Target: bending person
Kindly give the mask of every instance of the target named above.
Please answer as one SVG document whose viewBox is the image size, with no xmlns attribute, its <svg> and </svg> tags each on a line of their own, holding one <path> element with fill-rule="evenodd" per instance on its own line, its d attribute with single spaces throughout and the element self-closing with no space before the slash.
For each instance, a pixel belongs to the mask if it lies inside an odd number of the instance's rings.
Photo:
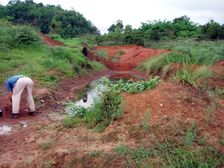
<svg viewBox="0 0 224 168">
<path fill-rule="evenodd" d="M 9 95 L 12 103 L 12 112 L 10 115 L 13 119 L 18 118 L 20 107 L 20 102 L 22 93 L 25 88 L 27 92 L 27 102 L 29 106 L 30 110 L 29 115 L 35 115 L 35 106 L 32 94 L 33 82 L 31 78 L 21 75 L 15 75 L 5 80 L 4 83 L 7 89 L 10 93 Z"/>
</svg>

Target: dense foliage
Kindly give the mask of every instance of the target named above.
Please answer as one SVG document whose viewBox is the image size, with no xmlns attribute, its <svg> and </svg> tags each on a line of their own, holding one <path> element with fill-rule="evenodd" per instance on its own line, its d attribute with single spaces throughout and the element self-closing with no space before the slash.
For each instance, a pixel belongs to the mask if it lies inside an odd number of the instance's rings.
<svg viewBox="0 0 224 168">
<path fill-rule="evenodd" d="M 137 29 L 133 29 L 131 25 L 123 25 L 122 21 L 118 20 L 116 24 L 111 25 L 108 30 L 108 34 L 105 34 L 96 38 L 98 44 L 135 44 L 144 45 L 144 42 L 154 40 L 154 41 L 174 39 L 185 38 L 197 38 L 198 40 L 202 39 L 206 39 L 215 40 L 224 39 L 224 25 L 221 25 L 213 20 L 210 20 L 207 24 L 203 25 L 199 25 L 192 22 L 189 17 L 185 16 L 181 16 L 183 17 L 176 18 L 172 21 L 155 21 L 146 23 L 142 23 L 141 27 Z"/>
<path fill-rule="evenodd" d="M 29 44 L 40 43 L 41 40 L 36 32 L 32 27 L 28 26 L 14 26 L 7 22 L 3 21 L 0 20 L 0 46 L 3 50 L 4 49 L 15 47 L 22 44 L 27 45 Z"/>
<path fill-rule="evenodd" d="M 96 27 L 89 21 L 86 20 L 83 15 L 73 10 L 64 10 L 59 6 L 49 5 L 45 6 L 41 3 L 36 4 L 31 0 L 25 0 L 24 2 L 19 0 L 10 0 L 7 6 L 0 6 L 0 17 L 17 24 L 30 24 L 38 28 L 41 32 L 46 33 L 54 33 L 59 34 L 63 37 L 74 37 L 79 35 L 91 33 L 96 34 L 98 31 Z"/>
</svg>

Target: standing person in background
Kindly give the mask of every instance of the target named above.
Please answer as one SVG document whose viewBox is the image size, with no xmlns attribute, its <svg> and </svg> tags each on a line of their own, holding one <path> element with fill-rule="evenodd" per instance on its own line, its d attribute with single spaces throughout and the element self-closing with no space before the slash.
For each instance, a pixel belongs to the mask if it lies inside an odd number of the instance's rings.
<svg viewBox="0 0 224 168">
<path fill-rule="evenodd" d="M 5 86 L 10 93 L 9 96 L 12 103 L 12 113 L 10 114 L 11 118 L 15 118 L 14 119 L 18 118 L 20 107 L 20 101 L 23 90 L 26 89 L 27 93 L 27 102 L 29 106 L 30 110 L 29 115 L 35 115 L 35 106 L 32 94 L 33 83 L 32 79 L 23 75 L 14 75 L 16 76 L 12 76 L 4 81 Z"/>
</svg>

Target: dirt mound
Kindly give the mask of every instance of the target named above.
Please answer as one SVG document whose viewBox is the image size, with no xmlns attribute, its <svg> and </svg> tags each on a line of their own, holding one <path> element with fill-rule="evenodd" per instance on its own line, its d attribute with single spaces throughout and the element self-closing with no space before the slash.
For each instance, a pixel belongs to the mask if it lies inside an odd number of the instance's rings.
<svg viewBox="0 0 224 168">
<path fill-rule="evenodd" d="M 62 42 L 60 42 L 52 39 L 48 36 L 46 34 L 40 33 L 40 36 L 45 44 L 52 46 L 62 46 L 65 44 Z"/>
<path fill-rule="evenodd" d="M 141 46 L 133 45 L 130 45 L 126 46 L 99 46 L 95 48 L 95 51 L 90 51 L 88 52 L 88 56 L 90 59 L 99 61 L 103 63 L 109 68 L 112 70 L 117 71 L 127 71 L 132 70 L 139 64 L 140 64 L 150 57 L 159 55 L 165 53 L 170 52 L 169 50 L 151 49 L 145 48 Z M 102 51 L 103 49 L 106 53 L 108 57 L 108 59 L 103 58 L 99 56 L 96 55 L 97 51 Z M 115 60 L 112 59 L 116 58 L 115 59 Z"/>
<path fill-rule="evenodd" d="M 179 130 L 189 128 L 192 124 L 196 124 L 199 131 L 201 137 L 213 137 L 208 139 L 208 143 L 215 147 L 219 150 L 224 152 L 224 147 L 219 143 L 223 136 L 223 132 L 224 118 L 223 114 L 224 102 L 223 100 L 217 98 L 216 103 L 217 101 L 216 107 L 210 111 L 213 106 L 214 101 L 213 103 L 205 96 L 199 95 L 191 89 L 185 86 L 176 84 L 174 83 L 166 82 L 159 85 L 159 86 L 152 90 L 145 91 L 141 93 L 135 94 L 123 93 L 124 101 L 125 99 L 124 115 L 122 119 L 118 121 L 113 122 L 107 129 L 107 134 L 123 134 L 123 141 L 127 141 L 127 143 L 131 139 L 138 141 L 140 132 L 136 132 L 132 129 L 134 129 L 138 126 L 144 126 L 144 124 L 149 127 L 161 127 L 165 130 L 157 130 L 160 135 L 167 129 L 166 135 L 168 136 L 173 130 L 177 135 Z M 132 134 L 133 130 L 135 134 Z M 132 132 L 131 135 L 129 131 Z M 167 128 L 172 127 L 169 129 Z"/>
</svg>

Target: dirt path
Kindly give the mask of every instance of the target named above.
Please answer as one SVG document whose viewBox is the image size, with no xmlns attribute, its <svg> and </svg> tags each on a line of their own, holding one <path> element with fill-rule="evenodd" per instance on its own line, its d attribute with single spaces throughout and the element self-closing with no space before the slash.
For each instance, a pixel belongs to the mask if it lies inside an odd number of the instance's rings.
<svg viewBox="0 0 224 168">
<path fill-rule="evenodd" d="M 44 43 L 51 46 L 62 46 L 65 44 L 62 42 L 51 39 L 48 35 L 41 33 L 40 32 L 40 36 Z"/>
</svg>

